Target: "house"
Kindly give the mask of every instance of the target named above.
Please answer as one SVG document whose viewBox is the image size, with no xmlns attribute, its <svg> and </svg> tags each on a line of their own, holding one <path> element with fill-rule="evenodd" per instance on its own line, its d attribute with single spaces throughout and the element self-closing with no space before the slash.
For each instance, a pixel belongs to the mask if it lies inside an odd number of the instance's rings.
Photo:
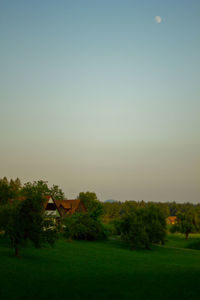
<svg viewBox="0 0 200 300">
<path fill-rule="evenodd" d="M 47 199 L 44 205 L 46 215 L 59 218 L 60 217 L 64 217 L 68 215 L 71 215 L 76 212 L 82 212 L 86 211 L 86 209 L 84 205 L 80 199 L 68 200 L 55 200 L 50 196 L 46 196 L 45 198 Z"/>
<path fill-rule="evenodd" d="M 177 217 L 175 216 L 170 216 L 166 218 L 166 223 L 170 225 L 174 225 L 176 223 Z"/>
<path fill-rule="evenodd" d="M 63 217 L 74 214 L 76 212 L 82 212 L 86 211 L 86 208 L 82 201 L 80 199 L 66 200 L 54 200 L 50 195 L 48 196 L 44 196 L 44 197 L 46 201 L 44 203 L 44 208 L 46 216 L 51 217 L 58 218 Z M 21 196 L 17 199 L 20 201 L 23 201 L 27 198 L 23 196 Z M 9 201 L 11 205 L 12 204 L 14 200 L 12 199 L 10 199 Z"/>
<path fill-rule="evenodd" d="M 46 202 L 44 203 L 44 207 L 46 216 L 53 217 L 60 217 L 60 214 L 54 200 L 53 200 L 51 196 L 45 196 Z"/>
</svg>

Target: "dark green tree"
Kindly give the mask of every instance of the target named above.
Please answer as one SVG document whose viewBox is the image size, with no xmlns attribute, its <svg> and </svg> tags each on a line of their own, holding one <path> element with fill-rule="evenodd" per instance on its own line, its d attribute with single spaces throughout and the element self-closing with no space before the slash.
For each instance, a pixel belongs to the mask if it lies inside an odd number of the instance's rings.
<svg viewBox="0 0 200 300">
<path fill-rule="evenodd" d="M 165 240 L 166 232 L 166 228 L 165 217 L 161 210 L 157 207 L 153 206 L 145 206 L 147 207 L 141 206 L 143 207 L 133 207 L 127 211 L 123 214 L 117 229 L 121 234 L 122 239 L 130 243 L 132 248 L 144 247 L 148 249 L 152 243 L 160 243 L 164 244 Z"/>
<path fill-rule="evenodd" d="M 21 182 L 19 178 L 14 179 L 16 180 L 11 179 L 10 182 L 10 186 L 12 189 L 12 190 L 17 192 L 20 191 L 21 187 L 22 187 Z"/>
<path fill-rule="evenodd" d="M 32 182 L 34 183 L 29 182 L 25 183 L 23 187 L 22 188 L 22 195 L 25 196 L 30 193 L 31 190 L 35 190 L 35 193 L 37 190 L 37 193 L 43 196 L 46 196 L 50 195 L 50 190 L 47 183 L 49 183 L 46 181 L 41 180 L 37 181 Z"/>
<path fill-rule="evenodd" d="M 124 214 L 121 219 L 120 226 L 118 224 L 118 231 L 120 227 L 121 238 L 130 244 L 132 249 L 137 248 L 146 247 L 144 248 L 149 249 L 150 245 L 150 241 L 146 231 L 144 221 L 140 212 L 140 210 L 135 210 L 127 214 L 127 213 Z"/>
<path fill-rule="evenodd" d="M 12 247 L 15 249 L 15 255 L 19 257 L 19 251 L 20 247 L 24 245 L 26 241 L 30 240 L 34 245 L 36 247 L 41 247 L 44 243 L 48 243 L 52 245 L 57 237 L 57 230 L 53 225 L 50 220 L 45 220 L 44 215 L 44 197 L 40 190 L 37 189 L 37 186 L 29 185 L 24 192 L 26 197 L 25 196 L 25 200 L 21 201 L 16 200 L 10 205 L 5 205 L 1 207 L 0 212 L 0 226 L 1 230 L 4 230 L 6 235 L 10 238 Z"/>
<path fill-rule="evenodd" d="M 57 200 L 61 200 L 65 198 L 65 196 L 61 188 L 57 185 L 53 185 L 50 189 L 50 194 L 53 199 Z"/>
<path fill-rule="evenodd" d="M 88 212 L 84 212 L 82 213 L 76 213 L 71 216 L 66 218 L 65 221 L 65 236 L 69 238 L 80 240 L 96 240 L 105 239 L 106 237 L 106 232 L 104 227 L 100 220 L 91 217 L 91 216 Z"/>
<path fill-rule="evenodd" d="M 146 230 L 148 236 L 151 243 L 159 243 L 164 244 L 166 236 L 166 222 L 165 215 L 162 209 L 158 206 L 154 204 L 145 207 L 141 212 L 143 220 Z"/>
<path fill-rule="evenodd" d="M 108 202 L 104 202 L 102 203 L 103 207 L 103 221 L 106 223 L 110 222 L 116 219 L 118 219 L 120 218 L 120 214 L 122 205 L 120 202 L 114 202 L 112 203 Z"/>
<path fill-rule="evenodd" d="M 83 203 L 88 211 L 80 213 L 76 213 L 73 215 L 68 217 L 64 220 L 65 224 L 65 236 L 75 239 L 94 240 L 98 239 L 102 239 L 106 237 L 104 225 L 101 222 L 100 217 L 103 212 L 103 208 L 101 202 L 97 198 L 96 193 L 87 191 L 89 192 L 81 192 L 78 197 Z"/>
<path fill-rule="evenodd" d="M 185 239 L 188 239 L 190 233 L 200 232 L 200 214 L 198 210 L 195 211 L 194 209 L 190 209 L 184 212 L 179 212 L 177 215 L 177 220 L 176 224 L 171 227 L 171 233 L 178 232 L 185 234 Z"/>
<path fill-rule="evenodd" d="M 96 195 L 96 193 L 87 191 L 88 192 L 80 192 L 78 197 L 84 204 L 88 212 L 92 218 L 97 219 L 103 214 L 103 208 L 102 204 L 98 199 Z"/>
<path fill-rule="evenodd" d="M 26 190 L 30 191 L 28 190 L 33 187 L 42 195 L 45 196 L 50 196 L 55 199 L 64 199 L 65 196 L 62 190 L 58 185 L 53 185 L 50 189 L 47 181 L 40 180 L 38 181 L 34 181 L 33 183 L 29 182 L 25 183 L 22 189 L 22 194 L 26 196 Z"/>
<path fill-rule="evenodd" d="M 0 179 L 0 205 L 4 204 L 8 204 L 9 202 L 10 201 L 15 199 L 19 196 L 21 185 L 18 181 L 18 177 L 16 180 L 11 179 L 10 182 L 8 181 L 6 177 L 2 178 L 4 179 Z"/>
</svg>

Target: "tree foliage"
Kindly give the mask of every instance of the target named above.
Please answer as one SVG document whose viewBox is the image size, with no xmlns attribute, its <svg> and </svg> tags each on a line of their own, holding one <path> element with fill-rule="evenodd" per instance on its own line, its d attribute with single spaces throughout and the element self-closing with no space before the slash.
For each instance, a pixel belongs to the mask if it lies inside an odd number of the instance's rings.
<svg viewBox="0 0 200 300">
<path fill-rule="evenodd" d="M 48 186 L 48 182 L 41 180 L 32 182 L 34 183 L 28 182 L 26 183 L 22 186 L 21 182 L 19 178 L 14 179 L 16 180 L 11 179 L 10 181 L 5 177 L 2 179 L 0 179 L 0 205 L 5 204 L 6 204 L 11 200 L 15 200 L 21 197 L 22 196 L 26 197 L 26 193 L 32 188 L 36 189 L 40 194 L 44 196 L 48 196 L 50 195 L 53 199 L 58 200 L 66 198 L 62 190 L 58 185 L 54 185 L 51 187 Z"/>
<path fill-rule="evenodd" d="M 153 205 L 157 207 L 161 210 L 165 217 L 166 218 L 169 216 L 176 216 L 180 213 L 186 213 L 191 210 L 196 212 L 200 211 L 200 204 L 185 203 L 167 202 L 153 202 L 135 201 L 131 200 L 133 201 L 128 201 L 122 202 L 118 201 L 111 203 L 106 202 L 102 203 L 103 205 L 103 220 L 106 222 L 110 222 L 114 220 L 115 219 L 119 219 L 122 215 L 127 213 L 129 211 L 138 207 L 140 208 L 142 207 L 144 208 Z"/>
<path fill-rule="evenodd" d="M 61 200 L 65 198 L 64 192 L 62 190 L 58 185 L 53 185 L 50 189 L 50 194 L 53 199 L 57 200 Z"/>
<path fill-rule="evenodd" d="M 44 203 L 45 199 L 41 189 L 38 189 L 38 186 L 34 184 L 28 184 L 23 192 L 25 197 L 24 201 L 16 200 L 11 204 L 1 206 L 0 213 L 0 229 L 5 231 L 5 234 L 10 238 L 12 247 L 15 249 L 15 255 L 18 256 L 19 254 L 19 248 L 25 244 L 28 240 L 32 242 L 35 247 L 41 247 L 45 243 L 53 244 L 57 236 L 56 227 L 50 224 L 51 220 L 45 220 L 44 215 Z"/>
<path fill-rule="evenodd" d="M 88 212 L 92 218 L 97 219 L 103 214 L 103 208 L 102 204 L 98 199 L 96 193 L 87 191 L 88 192 L 80 192 L 78 197 L 84 204 Z"/>
<path fill-rule="evenodd" d="M 51 187 L 48 186 L 48 182 L 46 181 L 40 180 L 38 181 L 34 181 L 33 183 L 29 182 L 25 183 L 22 189 L 22 194 L 26 196 L 26 192 L 28 189 L 28 192 L 30 188 L 34 188 L 37 189 L 38 192 L 44 196 L 49 196 L 49 195 L 56 200 L 63 199 L 64 199 L 65 196 L 62 190 L 58 185 L 54 185 Z"/>
<path fill-rule="evenodd" d="M 81 192 L 78 197 L 84 204 L 88 212 L 76 213 L 72 216 L 68 216 L 65 220 L 65 235 L 74 239 L 91 240 L 103 239 L 106 237 L 105 228 L 101 222 L 100 217 L 103 212 L 102 204 L 97 198 L 96 194 L 93 192 L 86 191 L 88 192 Z"/>
<path fill-rule="evenodd" d="M 76 213 L 73 215 L 65 219 L 65 233 L 66 237 L 79 240 L 94 240 L 105 239 L 106 235 L 104 227 L 100 220 L 98 220 L 94 218 L 92 218 L 90 214 L 86 212 L 82 212 L 84 213 Z"/>
<path fill-rule="evenodd" d="M 166 228 L 165 217 L 161 210 L 157 207 L 152 205 L 147 207 L 141 207 L 133 208 L 124 214 L 121 219 L 118 225 L 118 232 L 120 228 L 120 231 L 122 239 L 130 243 L 132 248 L 144 247 L 148 249 L 152 243 L 160 243 L 164 244 L 165 240 L 166 232 Z"/>
<path fill-rule="evenodd" d="M 190 233 L 200 232 L 200 212 L 199 210 L 189 209 L 188 211 L 180 212 L 177 215 L 177 217 L 176 224 L 171 227 L 170 230 L 172 233 L 177 232 L 179 232 L 185 234 L 185 238 L 188 239 Z"/>
<path fill-rule="evenodd" d="M 16 180 L 11 179 L 9 183 L 8 179 L 5 177 L 2 179 L 0 179 L 0 205 L 8 204 L 9 200 L 17 198 L 19 195 L 21 187 L 21 183 L 18 177 Z"/>
</svg>

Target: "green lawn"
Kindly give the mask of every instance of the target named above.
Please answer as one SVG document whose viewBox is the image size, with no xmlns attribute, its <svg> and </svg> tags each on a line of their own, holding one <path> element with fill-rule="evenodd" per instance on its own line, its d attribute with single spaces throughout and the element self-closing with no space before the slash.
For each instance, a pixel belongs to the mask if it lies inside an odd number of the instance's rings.
<svg viewBox="0 0 200 300">
<path fill-rule="evenodd" d="M 200 250 L 200 234 L 190 234 L 188 240 L 185 239 L 185 235 L 180 233 L 175 233 L 177 234 L 168 234 L 167 239 L 166 246 L 172 247 L 183 248 L 191 248 L 191 249 L 195 248 Z"/>
<path fill-rule="evenodd" d="M 20 259 L 13 257 L 11 249 L 8 248 L 5 242 L 1 237 L 0 242 L 0 300 L 13 300 L 70 299 L 135 299 L 153 300 L 162 299 L 179 299 L 183 300 L 188 299 L 200 300 L 200 251 L 196 250 L 174 249 L 165 248 L 154 246 L 151 251 L 139 250 L 141 251 L 132 251 L 124 244 L 118 241 L 94 242 L 80 242 L 74 241 L 69 243 L 64 239 L 59 240 L 55 248 L 36 249 L 29 247 L 22 250 Z"/>
</svg>

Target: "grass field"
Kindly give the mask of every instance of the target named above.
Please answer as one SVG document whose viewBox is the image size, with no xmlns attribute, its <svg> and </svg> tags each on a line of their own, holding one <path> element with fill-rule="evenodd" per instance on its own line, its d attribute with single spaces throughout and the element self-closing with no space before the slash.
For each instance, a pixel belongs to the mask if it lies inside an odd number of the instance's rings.
<svg viewBox="0 0 200 300">
<path fill-rule="evenodd" d="M 200 250 L 200 234 L 190 234 L 188 240 L 185 239 L 185 235 L 184 235 L 180 233 L 175 233 L 177 234 L 168 234 L 167 239 L 166 246 L 172 247 L 183 248 L 187 248 L 191 249 L 195 248 L 199 250 Z"/>
<path fill-rule="evenodd" d="M 21 251 L 21 258 L 18 259 L 14 257 L 12 251 L 7 246 L 6 241 L 0 238 L 0 259 L 1 263 L 0 282 L 0 300 L 65 299 L 148 299 L 179 299 L 183 300 L 188 299 L 200 300 L 200 251 L 196 250 L 175 249 L 165 248 L 154 246 L 151 251 L 144 250 L 132 251 L 124 244 L 118 241 L 94 242 L 80 242 L 74 241 L 70 243 L 63 239 L 59 240 L 55 248 L 34 249 L 29 246 Z"/>
</svg>

